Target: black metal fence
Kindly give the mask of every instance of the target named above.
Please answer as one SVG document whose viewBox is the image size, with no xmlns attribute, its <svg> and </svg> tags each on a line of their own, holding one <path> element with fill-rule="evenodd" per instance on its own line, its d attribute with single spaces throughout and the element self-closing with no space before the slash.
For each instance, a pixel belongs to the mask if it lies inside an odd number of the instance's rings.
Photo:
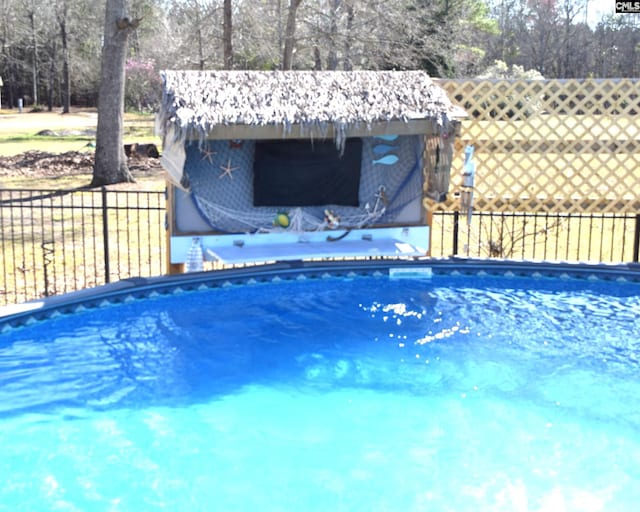
<svg viewBox="0 0 640 512">
<path fill-rule="evenodd" d="M 103 188 L 81 190 L 0 190 L 0 304 L 10 304 L 94 286 L 129 277 L 161 275 L 165 270 L 165 217 L 166 201 L 164 192 L 148 192 L 115 191 Z"/>
<path fill-rule="evenodd" d="M 0 190 L 0 305 L 15 303 L 103 284 L 128 277 L 162 275 L 166 269 L 166 201 L 164 192 L 148 191 L 122 191 L 103 188 L 80 190 Z M 437 212 L 433 216 L 431 256 L 442 257 L 455 255 L 472 257 L 611 262 L 638 262 L 640 247 L 640 214 L 618 214 L 474 213 L 469 224 L 467 217 L 455 212 Z"/>
<path fill-rule="evenodd" d="M 474 212 L 471 218 L 457 212 L 438 212 L 433 213 L 432 246 L 432 255 L 454 255 L 478 258 L 499 258 L 535 260 L 604 262 L 610 263 L 639 262 L 640 253 L 640 214 L 626 214 L 499 212 Z"/>
</svg>

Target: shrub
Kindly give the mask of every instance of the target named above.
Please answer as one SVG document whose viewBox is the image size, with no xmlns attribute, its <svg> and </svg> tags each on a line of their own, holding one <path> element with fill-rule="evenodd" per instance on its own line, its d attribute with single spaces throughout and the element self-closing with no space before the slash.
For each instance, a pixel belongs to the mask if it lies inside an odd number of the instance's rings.
<svg viewBox="0 0 640 512">
<path fill-rule="evenodd" d="M 501 98 L 496 95 L 492 95 L 489 101 L 480 102 L 476 97 L 474 103 L 480 107 L 473 110 L 472 113 L 475 117 L 483 117 L 488 116 L 492 118 L 503 119 L 510 119 L 514 120 L 528 117 L 540 111 L 541 107 L 541 98 L 530 95 L 525 95 L 517 99 L 512 96 Z M 508 66 L 504 61 L 496 60 L 493 65 L 486 69 L 484 73 L 480 74 L 476 78 L 482 80 L 518 80 L 523 81 L 540 80 L 544 80 L 544 76 L 535 69 L 525 70 L 522 66 L 516 65 Z"/>
<path fill-rule="evenodd" d="M 135 110 L 141 112 L 155 111 L 159 107 L 161 95 L 162 84 L 158 73 L 155 68 L 155 62 L 152 60 L 143 60 L 129 59 L 126 64 L 125 108 L 129 110 Z"/>
</svg>

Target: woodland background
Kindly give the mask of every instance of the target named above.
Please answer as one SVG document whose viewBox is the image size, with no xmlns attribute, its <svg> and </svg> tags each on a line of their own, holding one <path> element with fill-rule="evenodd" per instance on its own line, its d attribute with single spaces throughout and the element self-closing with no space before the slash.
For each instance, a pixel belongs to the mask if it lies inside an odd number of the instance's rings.
<svg viewBox="0 0 640 512">
<path fill-rule="evenodd" d="M 128 47 L 126 107 L 133 110 L 154 110 L 160 93 L 160 69 L 425 69 L 433 77 L 587 78 L 640 76 L 640 15 L 608 15 L 596 22 L 587 23 L 588 0 L 380 0 L 131 0 L 128 5 L 130 18 L 139 22 Z M 105 0 L 0 0 L 0 76 L 3 80 L 2 105 L 14 109 L 20 99 L 33 109 L 49 109 L 59 105 L 95 107 L 98 95 L 102 38 L 104 27 Z"/>
</svg>

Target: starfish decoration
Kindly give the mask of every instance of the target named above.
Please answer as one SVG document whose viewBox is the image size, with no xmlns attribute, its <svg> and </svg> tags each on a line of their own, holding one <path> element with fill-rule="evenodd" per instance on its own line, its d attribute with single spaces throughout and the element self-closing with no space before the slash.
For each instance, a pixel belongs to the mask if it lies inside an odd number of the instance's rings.
<svg viewBox="0 0 640 512">
<path fill-rule="evenodd" d="M 232 167 L 231 164 L 230 157 L 226 166 L 220 165 L 220 167 L 223 171 L 223 173 L 218 177 L 221 179 L 226 176 L 229 176 L 232 180 L 233 178 L 232 173 L 233 171 L 238 169 L 238 167 Z"/>
<path fill-rule="evenodd" d="M 213 163 L 212 158 L 216 153 L 216 152 L 211 150 L 211 149 L 208 143 L 207 145 L 201 148 L 200 151 L 203 156 L 202 156 L 201 160 L 205 160 L 205 159 L 209 160 L 210 163 Z"/>
</svg>

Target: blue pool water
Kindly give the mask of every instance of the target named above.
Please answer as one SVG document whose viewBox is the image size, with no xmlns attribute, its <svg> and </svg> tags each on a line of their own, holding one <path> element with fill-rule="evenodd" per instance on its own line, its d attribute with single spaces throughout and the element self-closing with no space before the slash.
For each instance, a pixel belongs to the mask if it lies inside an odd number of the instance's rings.
<svg viewBox="0 0 640 512">
<path fill-rule="evenodd" d="M 0 510 L 131 511 L 161 510 L 288 511 L 636 511 L 640 498 L 640 285 L 632 283 L 516 277 L 438 276 L 423 280 L 393 279 L 380 275 L 282 281 L 179 292 L 67 314 L 5 331 L 0 337 Z"/>
</svg>

